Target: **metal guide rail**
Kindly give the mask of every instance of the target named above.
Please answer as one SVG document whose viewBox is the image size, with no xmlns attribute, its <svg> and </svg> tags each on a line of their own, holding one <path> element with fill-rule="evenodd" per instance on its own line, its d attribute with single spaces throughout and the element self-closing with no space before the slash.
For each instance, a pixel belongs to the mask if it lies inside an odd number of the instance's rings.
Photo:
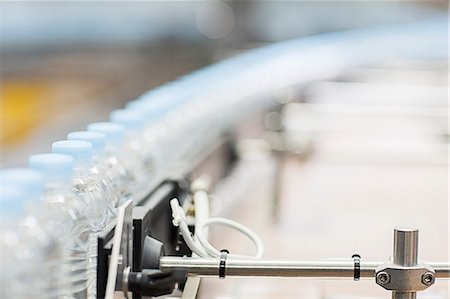
<svg viewBox="0 0 450 299">
<path fill-rule="evenodd" d="M 338 261 L 299 261 L 227 258 L 227 252 L 223 253 L 219 259 L 194 257 L 164 256 L 164 244 L 155 239 L 147 236 L 142 252 L 142 265 L 144 265 L 140 271 L 132 271 L 131 266 L 126 268 L 120 275 L 122 279 L 119 283 L 117 289 L 122 290 L 125 296 L 129 297 L 132 291 L 134 299 L 140 296 L 158 296 L 171 294 L 177 286 L 183 282 L 186 277 L 218 277 L 222 279 L 229 277 L 280 277 L 325 279 L 330 278 L 349 278 L 357 281 L 361 279 L 371 279 L 385 289 L 392 292 L 392 298 L 416 298 L 417 292 L 422 291 L 430 287 L 435 283 L 435 279 L 450 279 L 450 263 L 446 262 L 436 263 L 418 263 L 418 229 L 394 229 L 394 241 L 393 260 L 386 262 L 376 262 L 364 261 L 359 255 L 355 255 L 350 259 Z M 106 293 L 106 298 L 110 298 Z"/>
<path fill-rule="evenodd" d="M 418 229 L 394 229 L 393 261 L 380 262 L 366 261 L 357 254 L 348 259 L 335 261 L 303 261 L 271 260 L 255 258 L 237 258 L 229 255 L 228 251 L 222 250 L 219 258 L 209 258 L 194 256 L 186 244 L 186 240 L 175 232 L 176 240 L 165 240 L 164 244 L 153 237 L 146 236 L 140 240 L 140 244 L 134 243 L 134 263 L 130 262 L 131 258 L 124 259 L 125 252 L 121 250 L 112 251 L 109 261 L 119 261 L 120 267 L 116 267 L 116 271 L 111 271 L 114 265 L 110 266 L 109 275 L 114 274 L 116 279 L 109 278 L 115 285 L 106 287 L 107 292 L 99 292 L 99 298 L 113 298 L 115 290 L 121 290 L 126 298 L 140 298 L 144 296 L 155 296 L 170 295 L 174 290 L 183 286 L 186 278 L 195 277 L 216 277 L 223 279 L 230 277 L 280 277 L 324 279 L 333 278 L 348 278 L 358 281 L 362 279 L 373 279 L 376 284 L 391 292 L 394 299 L 407 298 L 416 298 L 417 292 L 422 291 L 432 286 L 436 279 L 450 279 L 450 262 L 420 263 L 418 257 Z M 167 199 L 175 195 L 185 197 L 187 192 L 191 192 L 193 198 L 197 192 L 204 194 L 206 190 L 193 190 L 192 187 L 183 191 L 173 192 L 174 188 L 164 188 L 156 198 L 159 203 L 163 198 Z M 118 222 L 117 227 L 125 227 L 131 220 L 131 213 L 125 213 L 117 219 L 123 222 L 121 226 Z M 121 235 L 113 238 L 129 244 L 131 235 L 126 238 Z M 143 229 L 139 229 L 135 218 L 134 236 L 138 239 L 142 237 L 135 234 Z M 174 243 L 175 252 L 171 249 L 170 242 Z M 122 234 L 127 230 L 118 230 Z M 193 232 L 196 227 L 191 226 Z M 129 203 L 124 209 L 129 208 Z M 138 257 L 135 252 L 140 252 Z"/>
</svg>

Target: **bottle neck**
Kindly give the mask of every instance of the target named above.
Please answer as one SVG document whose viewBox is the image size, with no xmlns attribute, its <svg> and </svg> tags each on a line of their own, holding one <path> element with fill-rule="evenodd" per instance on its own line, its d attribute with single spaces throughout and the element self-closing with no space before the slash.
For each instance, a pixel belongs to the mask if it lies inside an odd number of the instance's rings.
<svg viewBox="0 0 450 299">
<path fill-rule="evenodd" d="M 93 161 L 93 165 L 96 166 L 100 165 L 102 164 L 105 157 L 105 154 L 101 155 L 94 155 L 92 161 Z"/>
<path fill-rule="evenodd" d="M 132 140 L 138 140 L 143 137 L 142 136 L 143 130 L 130 130 L 125 133 L 125 139 L 129 141 Z"/>
<path fill-rule="evenodd" d="M 49 182 L 45 184 L 44 189 L 44 193 L 43 191 L 44 196 L 66 195 L 70 193 L 71 193 L 72 187 L 72 183 L 69 179 L 68 181 L 59 181 Z"/>
<path fill-rule="evenodd" d="M 115 156 L 117 157 L 123 149 L 125 145 L 116 143 L 115 144 L 111 144 L 106 147 L 106 149 L 105 156 L 109 157 L 110 156 Z"/>
<path fill-rule="evenodd" d="M 74 178 L 86 178 L 90 176 L 90 168 L 93 166 L 91 165 L 79 165 L 75 167 L 74 168 Z"/>
</svg>

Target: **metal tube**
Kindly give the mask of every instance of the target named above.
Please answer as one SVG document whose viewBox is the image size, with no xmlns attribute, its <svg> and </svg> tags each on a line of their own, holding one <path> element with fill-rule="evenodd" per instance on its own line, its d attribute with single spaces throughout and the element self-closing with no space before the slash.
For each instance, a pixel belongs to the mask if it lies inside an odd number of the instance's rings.
<svg viewBox="0 0 450 299">
<path fill-rule="evenodd" d="M 418 255 L 418 229 L 394 229 L 394 244 L 393 259 L 393 263 L 403 266 L 410 267 L 417 265 Z M 392 299 L 416 299 L 416 292 L 402 292 L 392 291 Z"/>
<path fill-rule="evenodd" d="M 334 278 L 354 278 L 354 264 L 353 260 L 343 261 L 276 261 L 257 259 L 227 259 L 226 264 L 226 276 L 247 276 L 258 277 L 256 276 L 289 277 Z M 218 276 L 219 267 L 219 263 L 218 259 L 206 259 L 171 257 L 162 257 L 160 260 L 160 269 L 163 271 L 168 271 L 176 269 L 185 270 L 189 275 L 208 276 Z M 361 262 L 361 277 L 366 278 L 374 278 L 375 268 L 382 263 L 377 262 L 375 263 Z"/>
<path fill-rule="evenodd" d="M 435 263 L 426 263 L 430 266 L 435 270 L 435 277 L 438 278 L 450 278 L 450 263 L 446 262 L 437 262 Z"/>
<path fill-rule="evenodd" d="M 323 278 L 353 278 L 353 260 L 337 261 L 279 261 L 259 259 L 227 259 L 226 266 L 226 276 L 249 276 L 256 277 L 260 276 L 267 277 L 300 277 Z M 219 259 L 191 258 L 175 257 L 168 256 L 160 258 L 160 267 L 161 271 L 184 270 L 191 276 L 218 276 L 219 268 Z M 383 262 L 367 262 L 361 261 L 361 278 L 374 278 L 375 270 Z M 428 263 L 436 272 L 436 278 L 450 278 L 450 263 Z"/>
<path fill-rule="evenodd" d="M 392 294 L 392 298 L 399 299 L 416 299 L 416 292 L 399 292 L 393 291 Z"/>
<path fill-rule="evenodd" d="M 418 255 L 418 229 L 394 229 L 394 243 L 393 262 L 399 265 L 408 267 L 417 265 Z"/>
</svg>

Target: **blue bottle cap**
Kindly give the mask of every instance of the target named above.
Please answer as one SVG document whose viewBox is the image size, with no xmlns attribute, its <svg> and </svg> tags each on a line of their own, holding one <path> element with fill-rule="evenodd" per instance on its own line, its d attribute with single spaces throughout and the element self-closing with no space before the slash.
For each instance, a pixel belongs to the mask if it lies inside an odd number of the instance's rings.
<svg viewBox="0 0 450 299">
<path fill-rule="evenodd" d="M 106 138 L 106 142 L 108 146 L 121 146 L 123 143 L 124 137 L 124 133 L 125 129 L 122 125 L 110 122 L 95 122 L 97 123 L 92 123 L 87 126 L 87 130 L 93 132 L 97 132 L 102 133 L 104 134 Z"/>
<path fill-rule="evenodd" d="M 30 156 L 28 160 L 28 164 L 30 168 L 41 172 L 43 176 L 46 183 L 61 182 L 69 182 L 72 178 L 73 175 L 74 159 L 72 156 L 63 154 L 49 153 L 43 154 L 37 154 Z"/>
<path fill-rule="evenodd" d="M 129 108 L 130 109 L 121 109 L 115 110 L 111 112 L 110 117 L 111 122 L 119 124 L 123 126 L 126 130 L 133 131 L 138 131 L 142 130 L 146 123 L 145 114 L 137 110 Z"/>
<path fill-rule="evenodd" d="M 64 154 L 72 156 L 74 160 L 74 167 L 90 167 L 92 164 L 92 152 L 93 154 L 92 145 L 90 142 L 75 140 L 65 140 L 61 141 L 57 141 L 52 144 L 52 153 Z"/>
<path fill-rule="evenodd" d="M 28 168 L 10 168 L 2 170 L 0 174 L 3 187 L 4 186 L 9 186 L 15 188 L 21 189 L 27 196 L 27 200 L 38 199 L 43 190 L 44 183 L 44 179 L 43 175 L 39 172 L 35 170 Z"/>
<path fill-rule="evenodd" d="M 104 133 L 88 131 L 75 131 L 77 132 L 72 132 L 67 135 L 67 140 L 78 140 L 90 142 L 92 144 L 93 154 L 95 156 L 100 156 L 104 155 L 106 146 L 106 137 Z"/>
<path fill-rule="evenodd" d="M 167 105 L 166 105 L 160 101 L 139 100 L 135 100 L 129 103 L 128 102 L 127 107 L 132 110 L 137 110 L 141 112 L 141 113 L 145 115 L 145 120 L 149 123 L 151 123 L 160 119 L 165 115 L 168 110 L 169 110 Z"/>
<path fill-rule="evenodd" d="M 17 217 L 21 217 L 23 213 L 23 209 L 26 202 L 28 198 L 26 192 L 20 188 L 9 185 L 2 183 L 0 190 L 0 214 L 2 218 Z"/>
</svg>

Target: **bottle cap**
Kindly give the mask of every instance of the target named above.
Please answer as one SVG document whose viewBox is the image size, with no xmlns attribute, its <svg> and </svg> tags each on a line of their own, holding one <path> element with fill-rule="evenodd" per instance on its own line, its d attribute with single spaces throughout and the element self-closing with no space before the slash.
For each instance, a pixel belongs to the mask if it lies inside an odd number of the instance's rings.
<svg viewBox="0 0 450 299">
<path fill-rule="evenodd" d="M 19 216 L 23 213 L 23 209 L 24 205 L 27 200 L 27 196 L 25 192 L 19 188 L 8 185 L 2 183 L 2 187 L 0 189 L 0 202 L 1 210 L 0 208 L 2 218 L 4 217 Z"/>
<path fill-rule="evenodd" d="M 101 156 L 105 154 L 106 142 L 106 137 L 104 133 L 88 131 L 75 131 L 77 132 L 72 132 L 67 135 L 67 140 L 78 140 L 90 142 L 92 146 L 94 156 Z"/>
<path fill-rule="evenodd" d="M 145 114 L 140 111 L 133 109 L 129 108 L 127 109 L 121 109 L 115 110 L 111 112 L 110 117 L 111 122 L 119 124 L 123 126 L 125 130 L 134 131 L 138 131 L 142 130 L 145 125 L 146 121 Z"/>
<path fill-rule="evenodd" d="M 74 167 L 90 167 L 92 163 L 92 144 L 86 141 L 72 140 L 65 140 L 61 141 L 57 141 L 52 144 L 52 153 L 64 154 L 72 156 L 74 160 Z"/>
<path fill-rule="evenodd" d="M 138 99 L 140 100 L 135 100 L 128 103 L 127 107 L 132 110 L 137 110 L 142 112 L 145 116 L 145 120 L 150 123 L 156 121 L 164 116 L 170 110 L 168 104 L 158 100 Z"/>
<path fill-rule="evenodd" d="M 110 146 L 120 146 L 123 144 L 124 136 L 124 128 L 122 125 L 110 122 L 95 122 L 97 123 L 92 123 L 87 126 L 87 130 L 89 131 L 103 133 L 105 136 L 107 145 Z"/>
<path fill-rule="evenodd" d="M 27 168 L 10 168 L 2 170 L 0 174 L 1 178 L 2 186 L 9 186 L 13 188 L 17 188 L 27 194 L 37 195 L 33 198 L 28 199 L 35 199 L 39 197 L 44 189 L 44 177 L 40 172 L 33 169 Z"/>
<path fill-rule="evenodd" d="M 43 176 L 46 183 L 59 182 L 67 182 L 71 180 L 73 175 L 74 159 L 72 156 L 63 154 L 49 153 L 43 154 L 36 154 L 29 157 L 28 162 L 29 167 L 42 173 Z"/>
</svg>

